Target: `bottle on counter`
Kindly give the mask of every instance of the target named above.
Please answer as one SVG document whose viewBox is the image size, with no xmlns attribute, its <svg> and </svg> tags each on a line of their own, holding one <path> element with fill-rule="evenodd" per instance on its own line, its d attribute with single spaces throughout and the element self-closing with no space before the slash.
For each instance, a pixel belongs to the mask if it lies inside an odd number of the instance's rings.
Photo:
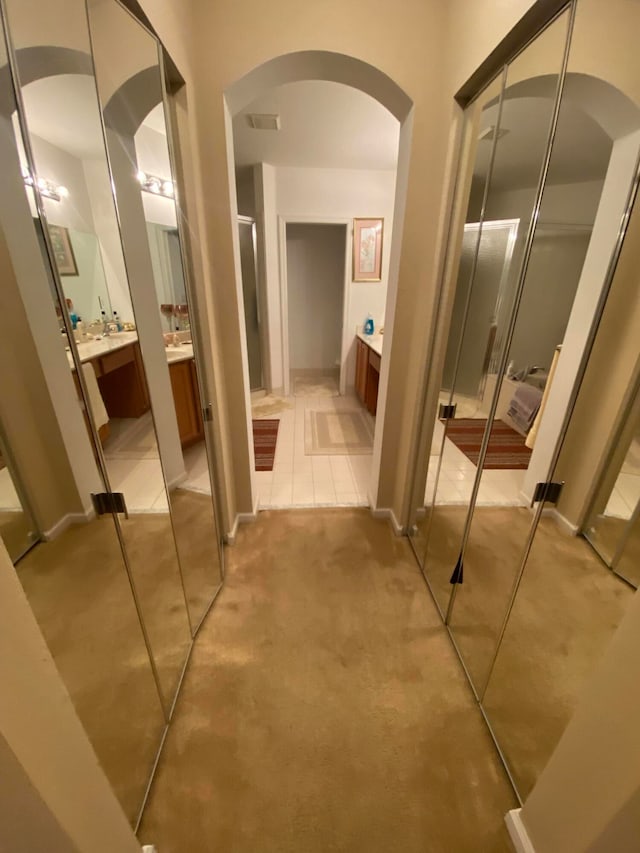
<svg viewBox="0 0 640 853">
<path fill-rule="evenodd" d="M 80 316 L 78 316 L 75 328 L 76 336 L 75 334 L 76 341 L 84 341 L 87 339 L 87 335 L 84 322 Z"/>
<path fill-rule="evenodd" d="M 123 331 L 123 325 L 116 310 L 113 310 L 113 322 L 115 323 L 117 331 L 119 332 Z"/>
<path fill-rule="evenodd" d="M 374 335 L 374 321 L 372 315 L 368 314 L 364 324 L 364 335 Z"/>
</svg>

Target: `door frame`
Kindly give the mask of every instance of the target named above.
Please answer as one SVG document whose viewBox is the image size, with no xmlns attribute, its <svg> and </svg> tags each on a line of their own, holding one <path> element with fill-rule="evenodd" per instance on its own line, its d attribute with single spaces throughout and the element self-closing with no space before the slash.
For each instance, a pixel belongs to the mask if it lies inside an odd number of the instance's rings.
<svg viewBox="0 0 640 853">
<path fill-rule="evenodd" d="M 353 235 L 351 217 L 332 217 L 324 215 L 278 215 L 278 232 L 280 296 L 281 336 L 283 379 L 283 393 L 285 397 L 291 394 L 290 379 L 289 327 L 287 260 L 286 227 L 290 224 L 340 225 L 345 227 L 345 246 L 342 323 L 339 388 L 340 395 L 344 396 L 346 392 L 347 370 L 350 342 L 347 321 L 349 302 L 349 286 L 351 282 L 349 261 L 351 256 Z"/>
</svg>

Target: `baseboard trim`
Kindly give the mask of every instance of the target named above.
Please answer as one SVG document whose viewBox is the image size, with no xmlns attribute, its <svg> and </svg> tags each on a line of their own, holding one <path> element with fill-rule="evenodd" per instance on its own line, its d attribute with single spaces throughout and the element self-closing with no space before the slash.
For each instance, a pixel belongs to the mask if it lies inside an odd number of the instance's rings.
<svg viewBox="0 0 640 853">
<path fill-rule="evenodd" d="M 384 519 L 388 520 L 395 535 L 399 537 L 405 535 L 405 532 L 403 528 L 398 522 L 396 516 L 391 508 L 375 508 L 371 507 L 371 515 L 375 518 Z"/>
<path fill-rule="evenodd" d="M 576 536 L 579 530 L 579 527 L 571 522 L 554 507 L 550 507 L 543 510 L 543 514 L 553 518 L 572 535 Z"/>
<path fill-rule="evenodd" d="M 77 524 L 86 524 L 95 518 L 95 510 L 91 508 L 82 513 L 68 513 L 57 521 L 52 527 L 47 530 L 42 531 L 42 538 L 46 541 L 51 541 L 57 538 L 71 526 Z"/>
<path fill-rule="evenodd" d="M 535 853 L 535 849 L 524 824 L 521 815 L 522 809 L 512 809 L 505 816 L 505 822 L 516 853 Z"/>
<path fill-rule="evenodd" d="M 257 505 L 256 510 L 251 513 L 238 513 L 236 514 L 232 528 L 224 537 L 225 544 L 230 545 L 234 545 L 239 525 L 254 522 L 257 518 Z"/>
</svg>

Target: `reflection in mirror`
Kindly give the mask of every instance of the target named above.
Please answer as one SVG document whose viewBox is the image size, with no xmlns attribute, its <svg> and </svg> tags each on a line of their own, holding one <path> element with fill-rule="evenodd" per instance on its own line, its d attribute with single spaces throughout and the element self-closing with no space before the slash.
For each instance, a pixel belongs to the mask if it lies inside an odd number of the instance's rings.
<svg viewBox="0 0 640 853">
<path fill-rule="evenodd" d="M 640 528 L 638 520 L 640 513 L 640 395 L 638 391 L 640 386 L 636 385 L 632 398 L 625 414 L 624 421 L 616 436 L 585 528 L 585 536 L 606 563 L 637 588 L 640 584 L 640 554 L 638 550 Z"/>
<path fill-rule="evenodd" d="M 471 493 L 470 485 L 465 484 L 465 501 L 456 490 L 457 505 L 452 504 L 447 490 L 456 482 L 463 484 L 473 470 L 472 462 L 466 460 L 454 468 L 449 469 L 450 456 L 454 450 L 445 435 L 446 420 L 438 417 L 435 422 L 429 455 L 426 485 L 420 490 L 424 496 L 424 508 L 418 508 L 414 533 L 414 546 L 423 556 L 423 569 L 437 604 L 442 614 L 446 612 L 451 593 L 450 575 L 459 551 L 459 545 L 467 510 L 465 505 Z M 495 134 L 493 130 L 496 116 L 489 112 L 489 106 L 501 98 L 503 79 L 501 74 L 468 109 L 466 119 L 469 133 L 473 135 L 475 155 L 472 174 L 468 178 L 468 187 L 474 197 L 467 207 L 460 245 L 456 247 L 459 260 L 449 339 L 440 394 L 440 405 L 453 404 L 453 391 L 461 335 L 468 315 L 473 283 L 476 275 L 483 276 L 482 255 L 476 263 L 482 233 L 481 224 L 484 199 L 489 187 L 495 147 Z M 487 150 L 479 142 L 491 135 Z M 430 549 L 429 560 L 426 553 L 427 541 Z"/>
<path fill-rule="evenodd" d="M 154 386 L 150 389 L 152 399 L 161 400 L 162 421 L 158 423 L 172 518 L 192 625 L 199 625 L 222 581 L 220 539 L 216 527 L 202 398 L 202 385 L 197 366 L 195 332 L 191 323 L 179 218 L 163 98 L 163 81 L 157 41 L 116 0 L 91 0 L 89 7 L 98 89 L 103 109 L 108 148 L 123 235 L 124 254 L 132 280 L 132 296 L 145 363 L 154 365 Z M 113 63 L 114 50 L 123 57 L 122 45 L 127 45 L 126 62 Z"/>
<path fill-rule="evenodd" d="M 105 772 L 131 822 L 137 818 L 165 724 L 165 720 L 116 526 L 112 516 L 96 519 L 90 494 L 107 490 L 83 412 L 90 411 L 90 402 L 75 379 L 77 362 L 70 361 L 60 329 L 69 318 L 58 297 L 40 218 L 35 229 L 31 205 L 36 199 L 23 175 L 25 148 L 15 116 L 17 108 L 3 42 L 0 37 L 0 136 L 1 154 L 0 229 L 1 307 L 7 322 L 0 341 L 0 416 L 3 434 L 3 453 L 32 511 L 40 540 L 17 564 L 16 571 L 65 685 Z M 65 19 L 70 39 L 75 32 L 66 11 L 23 2 L 12 8 L 19 23 L 14 38 L 21 45 L 20 33 L 31 22 L 42 27 L 42 60 L 52 51 L 46 32 L 55 31 L 56 20 Z M 6 545 L 12 546 L 5 529 L 1 532 Z M 34 50 L 35 34 L 27 41 Z"/>
<path fill-rule="evenodd" d="M 562 238 L 553 266 L 564 273 L 553 294 L 538 285 L 532 293 L 530 268 L 513 339 L 535 333 L 548 349 L 554 343 L 544 337 L 552 329 L 562 347 L 552 362 L 537 416 L 527 438 L 533 449 L 521 487 L 525 498 L 531 498 L 536 482 L 564 483 L 556 504 L 538 505 L 536 517 L 542 516 L 536 529 L 518 534 L 514 517 L 493 527 L 502 547 L 485 574 L 487 591 L 475 596 L 476 604 L 503 593 L 492 582 L 493 574 L 506 565 L 502 554 L 512 552 L 508 569 L 513 581 L 488 682 L 481 701 L 521 797 L 525 799 L 556 746 L 579 701 L 585 683 L 621 621 L 634 590 L 610 570 L 579 533 L 589 521 L 589 508 L 617 436 L 620 453 L 610 472 L 612 485 L 636 433 L 637 419 L 625 417 L 637 383 L 639 306 L 637 293 L 640 246 L 640 209 L 630 207 L 635 195 L 640 146 L 640 90 L 636 65 L 618 62 L 618 55 L 637 56 L 633 34 L 640 25 L 640 10 L 632 4 L 613 2 L 606 13 L 616 19 L 627 43 L 615 45 L 616 56 L 603 56 L 598 35 L 603 25 L 603 7 L 593 0 L 578 3 L 557 129 L 539 220 L 556 228 L 563 210 L 574 223 L 591 226 L 585 254 Z M 565 329 L 555 327 L 555 304 L 563 316 L 562 287 L 572 247 L 577 258 L 584 254 Z M 537 325 L 534 308 L 546 305 L 547 322 Z M 598 497 L 600 510 L 606 507 L 611 495 Z M 488 630 L 479 616 L 477 630 Z M 548 241 L 545 231 L 534 243 Z M 616 251 L 627 228 L 619 257 Z M 617 429 L 622 422 L 623 441 Z"/>
<path fill-rule="evenodd" d="M 11 457 L 7 442 L 4 436 L 4 429 L 0 429 L 0 536 L 14 564 L 36 543 L 39 537 L 28 503 L 24 489 L 20 482 L 19 475 Z"/>
<path fill-rule="evenodd" d="M 138 334 L 114 206 L 95 83 L 89 65 L 83 74 L 60 74 L 50 41 L 38 72 L 38 79 L 26 81 L 21 88 L 33 165 L 24 169 L 27 194 L 34 192 L 28 178 L 38 183 L 48 234 L 57 235 L 52 245 L 73 329 L 92 420 L 100 438 L 110 489 L 123 495 L 128 517 L 119 521 L 167 709 L 175 694 L 191 638 L 149 392 L 147 371 Z M 104 307 L 99 318 L 81 319 L 67 283 L 77 281 L 78 262 L 67 239 L 71 229 L 95 235 L 101 251 L 95 256 L 96 278 L 105 278 L 110 296 L 111 316 Z M 30 22 L 13 0 L 8 5 L 19 75 L 28 75 L 31 68 L 19 47 L 34 43 Z M 75 45 L 89 55 L 89 37 L 82 7 L 67 8 L 65 0 L 56 0 L 49 13 L 78 19 L 74 33 Z M 68 365 L 76 371 L 71 351 Z M 76 372 L 73 379 L 79 389 L 81 384 Z"/>
</svg>

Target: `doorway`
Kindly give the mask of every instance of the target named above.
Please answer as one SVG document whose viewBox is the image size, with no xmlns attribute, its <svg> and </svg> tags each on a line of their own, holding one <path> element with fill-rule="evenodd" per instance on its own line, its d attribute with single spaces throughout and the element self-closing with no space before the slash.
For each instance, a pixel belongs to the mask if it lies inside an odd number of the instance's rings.
<svg viewBox="0 0 640 853">
<path fill-rule="evenodd" d="M 345 284 L 346 226 L 338 224 L 310 223 L 287 223 L 285 248 L 286 258 L 287 321 L 284 334 L 288 335 L 288 353 L 290 386 L 293 396 L 338 396 L 341 388 L 345 299 Z"/>
</svg>

